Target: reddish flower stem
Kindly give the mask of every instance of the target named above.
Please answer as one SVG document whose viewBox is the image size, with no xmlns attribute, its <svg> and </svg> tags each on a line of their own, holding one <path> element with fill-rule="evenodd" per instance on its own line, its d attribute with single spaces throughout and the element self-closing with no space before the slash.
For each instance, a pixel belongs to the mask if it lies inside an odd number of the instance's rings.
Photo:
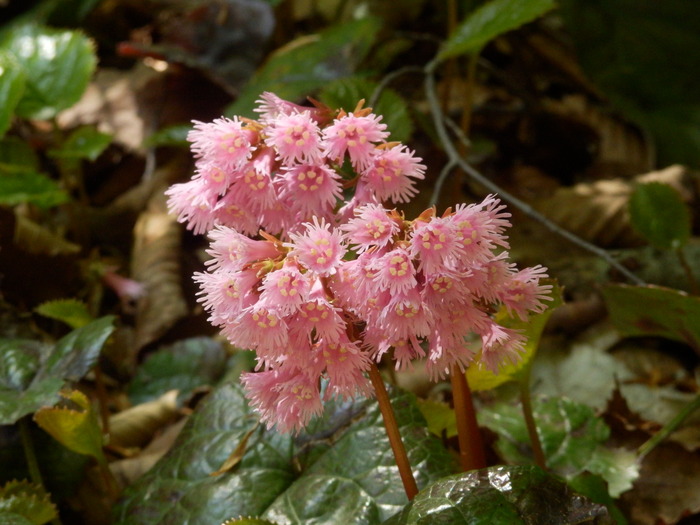
<svg viewBox="0 0 700 525">
<path fill-rule="evenodd" d="M 409 500 L 412 500 L 418 492 L 417 486 L 399 431 L 393 410 L 390 403 L 389 397 L 380 373 L 376 365 L 372 363 L 369 370 L 369 376 L 375 391 L 381 413 L 383 417 L 385 427 L 406 494 Z"/>
<path fill-rule="evenodd" d="M 483 468 L 487 466 L 483 440 L 478 425 L 470 389 L 464 373 L 458 365 L 453 365 L 451 373 L 451 380 L 453 392 L 453 401 L 458 433 L 460 463 L 463 470 L 466 471 Z"/>
</svg>

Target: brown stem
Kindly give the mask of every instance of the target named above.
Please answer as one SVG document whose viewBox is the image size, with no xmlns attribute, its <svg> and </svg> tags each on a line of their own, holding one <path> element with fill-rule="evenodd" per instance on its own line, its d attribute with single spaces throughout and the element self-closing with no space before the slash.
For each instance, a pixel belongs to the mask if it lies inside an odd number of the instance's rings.
<svg viewBox="0 0 700 525">
<path fill-rule="evenodd" d="M 460 463 L 463 470 L 467 471 L 487 467 L 485 452 L 482 437 L 478 425 L 470 389 L 464 373 L 457 365 L 453 365 L 451 373 L 451 380 L 453 392 L 453 401 L 458 433 Z"/>
<path fill-rule="evenodd" d="M 408 499 L 412 500 L 418 492 L 417 486 L 399 431 L 398 427 L 390 401 L 380 373 L 376 365 L 372 363 L 369 370 L 369 376 L 375 391 L 381 413 L 382 414 L 387 434 L 404 487 Z"/>
</svg>

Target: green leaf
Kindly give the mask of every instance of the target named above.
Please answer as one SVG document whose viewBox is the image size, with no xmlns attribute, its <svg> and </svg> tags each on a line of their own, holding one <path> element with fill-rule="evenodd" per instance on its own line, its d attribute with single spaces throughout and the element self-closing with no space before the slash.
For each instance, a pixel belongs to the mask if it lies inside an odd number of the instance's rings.
<svg viewBox="0 0 700 525">
<path fill-rule="evenodd" d="M 37 525 L 41 525 L 51 520 L 57 516 L 56 508 L 51 501 L 49 496 L 40 485 L 36 485 L 26 481 L 11 481 L 0 488 L 0 523 L 2 523 L 2 512 L 13 513 L 23 516 L 32 523 Z"/>
<path fill-rule="evenodd" d="M 195 388 L 207 384 L 211 385 L 221 378 L 226 369 L 227 356 L 222 344 L 209 337 L 199 337 L 179 341 L 173 345 L 162 348 L 151 354 L 139 368 L 128 390 L 129 397 L 132 403 L 139 404 L 155 399 L 167 391 L 175 389 L 179 390 L 181 398 L 188 396 Z"/>
<path fill-rule="evenodd" d="M 418 406 L 423 416 L 426 420 L 428 430 L 433 434 L 439 437 L 444 436 L 448 438 L 455 437 L 458 433 L 455 412 L 453 408 L 446 403 L 427 399 L 417 399 Z"/>
<path fill-rule="evenodd" d="M 95 128 L 91 126 L 83 126 L 72 132 L 61 146 L 60 148 L 51 150 L 50 153 L 52 156 L 64 159 L 86 159 L 95 161 L 104 150 L 108 147 L 112 140 L 112 135 L 100 132 Z"/>
<path fill-rule="evenodd" d="M 294 437 L 259 428 L 250 435 L 244 455 L 233 470 L 219 476 L 209 475 L 219 468 L 256 424 L 257 418 L 248 406 L 239 385 L 226 383 L 217 388 L 198 407 L 169 453 L 133 485 L 126 489 L 123 499 L 117 507 L 115 523 L 121 525 L 161 523 L 220 523 L 232 516 L 253 516 L 280 523 L 313 523 L 317 524 L 360 523 L 377 524 L 407 503 L 376 402 L 367 400 L 327 403 L 323 417 L 312 422 L 306 432 Z M 393 393 L 392 402 L 419 485 L 423 485 L 454 471 L 454 460 L 438 440 L 429 436 L 412 394 Z"/>
<path fill-rule="evenodd" d="M 339 79 L 331 83 L 323 89 L 319 95 L 319 100 L 331 108 L 342 108 L 350 112 L 362 98 L 368 105 L 374 91 L 378 84 L 357 76 L 348 78 Z M 391 135 L 391 140 L 406 142 L 410 139 L 413 129 L 413 125 L 406 101 L 395 91 L 389 88 L 383 90 L 374 108 L 374 113 L 383 116 L 382 121 L 386 124 Z"/>
<path fill-rule="evenodd" d="M 496 315 L 495 320 L 502 326 L 520 331 L 525 335 L 526 341 L 521 359 L 516 363 L 508 363 L 502 366 L 496 375 L 480 363 L 480 351 L 476 356 L 472 365 L 468 368 L 466 373 L 469 386 L 473 391 L 490 390 L 507 382 L 518 379 L 534 357 L 538 348 L 543 330 L 554 309 L 562 304 L 562 291 L 557 282 L 553 280 L 543 280 L 541 284 L 551 284 L 553 288 L 550 295 L 553 299 L 547 305 L 547 309 L 541 313 L 531 315 L 526 322 L 509 315 L 507 309 L 503 306 Z"/>
<path fill-rule="evenodd" d="M 555 0 L 492 0 L 473 11 L 455 30 L 442 47 L 438 55 L 438 60 L 443 60 L 450 57 L 473 52 L 479 52 L 488 42 L 501 35 L 536 19 L 555 7 Z"/>
<path fill-rule="evenodd" d="M 62 379 L 54 377 L 49 377 L 39 381 L 35 381 L 26 389 L 20 392 L 13 390 L 0 388 L 0 425 L 12 425 L 22 417 L 35 411 L 42 406 L 54 404 L 58 398 L 58 393 L 64 383 Z"/>
<path fill-rule="evenodd" d="M 55 439 L 69 449 L 80 454 L 92 456 L 102 464 L 107 464 L 102 450 L 103 442 L 102 432 L 95 413 L 88 399 L 82 392 L 75 390 L 68 392 L 63 392 L 62 396 L 78 408 L 77 410 L 64 407 L 43 407 L 34 414 L 34 421 Z"/>
<path fill-rule="evenodd" d="M 560 0 L 561 13 L 576 49 L 579 60 L 585 72 L 601 89 L 619 111 L 648 129 L 655 140 L 659 166 L 680 163 L 700 167 L 700 93 L 697 88 L 697 72 L 700 68 L 700 54 L 691 51 L 700 48 L 700 35 L 697 30 L 700 25 L 700 12 L 694 3 L 683 0 L 670 0 L 662 2 L 651 0 Z"/>
<path fill-rule="evenodd" d="M 26 171 L 12 172 L 0 166 L 0 204 L 11 206 L 19 204 L 30 203 L 42 208 L 49 208 L 63 203 L 69 200 L 68 194 L 46 175 L 36 172 Z"/>
<path fill-rule="evenodd" d="M 631 224 L 649 243 L 658 248 L 665 249 L 678 249 L 686 244 L 691 234 L 691 219 L 689 211 L 677 191 L 667 184 L 653 182 L 637 185 L 631 196 L 629 205 Z"/>
<path fill-rule="evenodd" d="M 233 105 L 228 107 L 225 113 L 254 117 L 253 107 L 260 94 L 265 91 L 270 91 L 287 100 L 296 101 L 310 95 L 331 81 L 351 75 L 356 67 L 367 54 L 381 26 L 380 22 L 377 18 L 367 17 L 361 19 L 328 28 L 317 35 L 306 36 L 276 51 L 254 75 L 242 91 Z"/>
<path fill-rule="evenodd" d="M 66 323 L 72 328 L 79 328 L 91 322 L 93 318 L 89 312 L 85 303 L 76 299 L 59 299 L 45 302 L 34 309 L 40 315 Z"/>
<path fill-rule="evenodd" d="M 2 137 L 9 128 L 15 109 L 25 90 L 26 76 L 23 69 L 19 65 L 14 56 L 7 52 L 0 51 L 0 137 Z"/>
<path fill-rule="evenodd" d="M 610 317 L 617 330 L 625 337 L 639 337 L 656 336 L 688 344 L 700 355 L 700 299 L 677 290 L 654 286 L 609 285 L 603 288 L 603 294 Z"/>
<path fill-rule="evenodd" d="M 62 31 L 30 25 L 26 25 L 13 29 L 2 43 L 1 47 L 13 53 L 24 68 L 26 75 L 26 89 L 16 109 L 18 115 L 26 118 L 41 119 L 48 119 L 77 102 L 84 92 L 96 66 L 96 58 L 92 42 L 79 31 Z"/>
<path fill-rule="evenodd" d="M 255 518 L 245 517 L 240 517 L 238 518 L 232 518 L 225 521 L 220 525 L 278 525 L 275 523 L 267 520 Z"/>
<path fill-rule="evenodd" d="M 30 339 L 22 339 L 10 338 L 8 339 L 0 339 L 0 374 L 0 389 L 11 389 L 19 391 L 27 388 L 31 382 L 39 367 L 40 361 L 42 354 L 46 353 L 47 345 Z"/>
<path fill-rule="evenodd" d="M 0 174 L 6 172 L 22 172 L 31 171 L 38 172 L 40 169 L 40 163 L 39 158 L 36 152 L 26 141 L 14 136 L 9 136 L 0 140 Z"/>
<path fill-rule="evenodd" d="M 175 125 L 167 127 L 156 132 L 147 137 L 144 142 L 144 147 L 172 146 L 183 147 L 188 147 L 187 135 L 192 128 L 192 124 L 184 124 L 182 125 Z"/>
<path fill-rule="evenodd" d="M 499 466 L 451 476 L 440 480 L 423 490 L 397 515 L 386 521 L 384 525 L 421 525 L 462 523 L 472 525 L 517 525 L 555 523 L 575 523 L 614 524 L 603 506 L 591 502 L 571 490 L 565 483 L 534 466 Z"/>
<path fill-rule="evenodd" d="M 76 381 L 82 378 L 96 362 L 103 345 L 114 329 L 114 316 L 104 316 L 84 326 L 72 331 L 58 341 L 53 351 L 35 377 L 35 381 L 47 377 L 59 377 L 67 380 Z"/>
<path fill-rule="evenodd" d="M 635 454 L 629 451 L 608 449 L 603 445 L 610 435 L 610 429 L 591 407 L 564 398 L 556 398 L 543 401 L 535 400 L 533 410 L 541 443 L 547 462 L 547 467 L 568 479 L 586 471 L 598 474 L 608 482 L 611 495 L 615 497 L 631 487 L 638 474 Z M 502 403 L 484 408 L 479 412 L 479 422 L 500 435 L 496 446 L 502 458 L 509 463 L 528 463 L 532 461 L 529 438 L 521 407 Z"/>
<path fill-rule="evenodd" d="M 0 349 L 8 349 L 14 352 L 12 360 L 8 360 L 8 364 L 4 363 L 0 369 L 0 425 L 14 423 L 20 418 L 39 409 L 43 406 L 53 406 L 58 399 L 58 393 L 66 380 L 77 381 L 95 364 L 102 346 L 113 330 L 113 316 L 105 316 L 65 335 L 54 347 L 44 345 L 33 347 L 41 353 L 35 358 L 21 360 L 16 354 L 12 340 L 0 340 Z M 24 343 L 17 348 L 33 348 Z M 31 382 L 27 383 L 32 374 Z"/>
<path fill-rule="evenodd" d="M 0 525 L 36 525 L 32 521 L 21 515 L 13 512 L 0 511 Z"/>
<path fill-rule="evenodd" d="M 608 486 L 603 478 L 588 472 L 584 472 L 571 479 L 567 482 L 575 491 L 591 500 L 593 502 L 605 505 L 614 521 L 618 525 L 627 525 L 628 522 L 624 515 L 616 505 L 614 500 L 609 493 Z"/>
</svg>

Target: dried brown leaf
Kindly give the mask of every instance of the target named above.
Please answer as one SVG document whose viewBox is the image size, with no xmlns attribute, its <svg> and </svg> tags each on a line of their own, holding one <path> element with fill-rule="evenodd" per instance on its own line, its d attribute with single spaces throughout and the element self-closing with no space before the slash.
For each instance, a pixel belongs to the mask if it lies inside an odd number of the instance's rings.
<svg viewBox="0 0 700 525">
<path fill-rule="evenodd" d="M 140 215 L 134 229 L 134 242 L 132 264 L 132 278 L 145 286 L 145 292 L 137 305 L 135 344 L 138 349 L 158 339 L 179 320 L 188 314 L 188 308 L 181 286 L 180 257 L 181 239 L 181 228 L 174 218 L 166 212 L 165 196 L 158 191 L 151 200 L 148 209 Z"/>
<path fill-rule="evenodd" d="M 533 203 L 535 207 L 552 221 L 583 238 L 602 247 L 628 247 L 642 245 L 643 241 L 630 225 L 628 210 L 628 203 L 635 184 L 653 181 L 663 182 L 679 189 L 683 189 L 682 194 L 689 195 L 685 187 L 686 170 L 680 166 L 671 166 L 666 169 L 641 175 L 630 181 L 621 179 L 603 180 L 592 183 L 581 183 L 571 187 L 561 187 L 546 199 L 541 199 Z"/>
<path fill-rule="evenodd" d="M 140 447 L 149 442 L 157 432 L 174 419 L 177 414 L 177 390 L 172 390 L 155 400 L 137 405 L 116 414 L 110 418 L 110 436 L 109 445 L 120 447 Z"/>
<path fill-rule="evenodd" d="M 688 452 L 679 445 L 671 443 L 664 443 L 647 455 L 642 463 L 640 476 L 634 484 L 633 488 L 621 496 L 620 504 L 631 523 L 641 525 L 674 524 L 684 517 L 700 512 L 700 454 Z"/>
</svg>

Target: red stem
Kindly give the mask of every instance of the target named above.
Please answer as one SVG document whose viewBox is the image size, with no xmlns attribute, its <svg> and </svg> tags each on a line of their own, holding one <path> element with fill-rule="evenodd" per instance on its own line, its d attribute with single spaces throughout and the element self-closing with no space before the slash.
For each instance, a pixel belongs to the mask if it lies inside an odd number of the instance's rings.
<svg viewBox="0 0 700 525">
<path fill-rule="evenodd" d="M 457 365 L 453 365 L 451 373 L 451 380 L 453 392 L 453 402 L 457 425 L 461 468 L 465 471 L 483 468 L 487 466 L 483 440 L 478 425 L 470 389 L 464 373 Z"/>
<path fill-rule="evenodd" d="M 380 373 L 376 365 L 372 363 L 369 370 L 369 376 L 375 391 L 381 413 L 383 417 L 385 427 L 406 494 L 409 500 L 412 500 L 418 492 L 417 485 L 400 435 L 399 430 L 389 398 Z"/>
</svg>

